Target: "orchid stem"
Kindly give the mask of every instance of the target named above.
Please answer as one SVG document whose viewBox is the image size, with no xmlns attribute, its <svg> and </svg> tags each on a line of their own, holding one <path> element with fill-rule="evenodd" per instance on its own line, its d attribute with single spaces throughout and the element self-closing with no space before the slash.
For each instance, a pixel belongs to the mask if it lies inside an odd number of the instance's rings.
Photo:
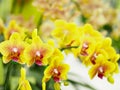
<svg viewBox="0 0 120 90">
<path fill-rule="evenodd" d="M 59 49 L 62 51 L 68 49 L 74 48 L 78 48 L 78 46 L 69 46 L 71 47 L 66 47 Z"/>
<path fill-rule="evenodd" d="M 41 23 L 42 25 L 43 18 L 43 14 L 41 14 L 38 21 L 37 26 L 38 31 L 39 30 Z"/>
</svg>

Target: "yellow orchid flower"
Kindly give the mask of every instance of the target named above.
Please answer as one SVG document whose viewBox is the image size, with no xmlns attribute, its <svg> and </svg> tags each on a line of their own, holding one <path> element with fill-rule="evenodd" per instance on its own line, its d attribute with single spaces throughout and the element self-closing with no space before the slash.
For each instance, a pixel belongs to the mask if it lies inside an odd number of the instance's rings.
<svg viewBox="0 0 120 90">
<path fill-rule="evenodd" d="M 83 63 L 86 65 L 90 64 L 90 62 L 86 59 L 90 57 L 88 56 L 92 56 L 91 55 L 94 51 L 96 43 L 95 39 L 93 37 L 85 36 L 81 41 L 81 42 L 78 48 L 73 48 L 72 51 L 76 58 L 77 57 L 79 56 Z"/>
<path fill-rule="evenodd" d="M 32 39 L 32 43 L 27 47 L 26 48 L 24 52 L 24 56 L 25 56 L 27 62 L 26 62 L 28 66 L 31 66 L 35 61 L 36 64 L 41 66 L 42 65 L 47 65 L 48 63 L 48 58 L 52 55 L 53 51 L 52 47 L 50 45 L 43 43 L 39 36 L 37 36 Z"/>
<path fill-rule="evenodd" d="M 69 65 L 68 64 L 64 64 L 61 62 L 62 61 L 58 59 L 60 58 L 55 58 L 57 59 L 54 59 L 50 65 L 45 69 L 44 76 L 42 81 L 43 83 L 43 87 L 44 89 L 42 90 L 46 90 L 45 89 L 46 84 L 45 83 L 49 80 L 51 79 L 49 78 L 54 78 L 52 79 L 56 82 L 54 83 L 59 83 L 60 81 L 68 79 L 67 78 L 67 74 L 69 69 Z"/>
<path fill-rule="evenodd" d="M 57 39 L 60 46 L 61 47 L 67 47 L 79 44 L 79 35 L 80 35 L 77 27 L 75 23 L 68 23 L 63 20 L 56 20 L 55 23 L 56 28 L 53 30 L 52 35 L 54 37 Z"/>
<path fill-rule="evenodd" d="M 104 77 L 102 76 L 107 77 L 114 73 L 115 68 L 115 64 L 109 61 L 105 60 L 102 59 L 104 58 L 105 59 L 101 54 L 101 58 L 100 56 L 99 60 L 97 60 L 97 63 L 90 68 L 89 73 L 91 79 L 94 78 L 95 74 L 96 75 L 100 78 L 102 79 Z"/>
<path fill-rule="evenodd" d="M 93 37 L 96 41 L 101 40 L 103 37 L 101 33 L 96 30 L 89 24 L 85 24 L 82 28 L 79 28 L 84 31 L 84 35 L 87 36 Z"/>
<path fill-rule="evenodd" d="M 79 56 L 80 58 L 87 67 L 90 63 L 91 65 L 91 62 L 87 59 L 90 59 L 90 57 L 93 53 L 98 42 L 99 41 L 100 43 L 103 39 L 102 35 L 97 31 L 93 29 L 93 28 L 90 24 L 86 24 L 82 27 L 79 27 L 79 31 L 81 31 L 78 33 L 83 33 L 82 36 L 79 36 L 79 40 L 81 40 L 79 42 L 80 44 L 78 48 L 73 48 L 72 51 L 73 52 L 75 56 Z"/>
<path fill-rule="evenodd" d="M 110 38 L 106 38 L 96 44 L 95 47 L 94 52 L 85 60 L 88 61 L 89 61 L 93 64 L 95 64 L 97 59 L 99 58 L 99 55 L 103 55 L 107 60 L 113 61 L 117 61 L 119 57 L 120 56 L 116 54 L 115 50 L 111 45 L 111 39 Z"/>
<path fill-rule="evenodd" d="M 97 41 L 101 42 L 99 41 L 103 40 L 103 37 L 100 32 L 97 31 L 93 29 L 93 28 L 90 24 L 86 24 L 82 27 L 79 27 L 79 31 L 83 31 L 83 35 L 81 39 L 80 39 L 82 43 L 86 42 L 90 42 L 90 41 L 94 43 L 98 42 Z M 80 37 L 81 37 L 81 36 L 80 35 Z M 89 40 L 89 38 L 90 38 L 90 39 Z"/>
<path fill-rule="evenodd" d="M 49 78 L 53 77 L 53 79 L 55 82 L 59 82 L 61 80 L 66 80 L 67 78 L 67 76 L 66 76 L 69 69 L 69 66 L 66 64 L 60 63 L 58 60 L 57 62 L 58 59 L 54 60 L 50 65 L 50 66 L 47 67 L 45 71 L 44 75 Z"/>
<path fill-rule="evenodd" d="M 106 51 L 104 50 L 100 50 L 99 52 L 95 52 L 85 59 L 85 61 L 91 63 L 88 65 L 92 64 L 96 64 L 97 60 L 99 60 L 99 57 L 100 59 L 102 55 L 105 59 L 102 60 L 108 60 L 107 57 L 108 59 L 108 55 Z"/>
<path fill-rule="evenodd" d="M 0 44 L 0 51 L 3 56 L 3 62 L 6 63 L 7 63 L 12 60 L 16 62 L 23 63 L 25 63 L 23 55 L 23 52 L 25 48 L 27 45 L 28 44 L 24 42 L 21 38 L 19 33 L 13 33 L 10 37 L 10 39 L 2 42 Z"/>
<path fill-rule="evenodd" d="M 4 31 L 4 36 L 5 40 L 8 40 L 13 33 L 16 32 L 20 33 L 21 37 L 24 38 L 24 32 L 23 28 L 22 28 L 18 25 L 17 25 L 16 21 L 12 20 L 8 23 L 10 24 L 8 26 Z"/>
<path fill-rule="evenodd" d="M 85 56 L 87 56 L 93 52 L 96 42 L 95 42 L 94 38 L 90 37 L 86 37 L 88 36 L 84 37 L 83 41 L 80 46 L 80 55 Z"/>
<path fill-rule="evenodd" d="M 32 90 L 31 86 L 30 85 L 28 80 L 26 80 L 26 72 L 24 68 L 21 68 L 21 76 L 19 80 L 19 85 L 17 90 Z"/>
<path fill-rule="evenodd" d="M 108 60 L 109 59 L 113 58 L 116 54 L 116 50 L 112 47 L 112 42 L 111 38 L 108 37 L 104 39 L 102 43 L 101 49 L 103 49 L 107 52 L 108 56 Z"/>
</svg>

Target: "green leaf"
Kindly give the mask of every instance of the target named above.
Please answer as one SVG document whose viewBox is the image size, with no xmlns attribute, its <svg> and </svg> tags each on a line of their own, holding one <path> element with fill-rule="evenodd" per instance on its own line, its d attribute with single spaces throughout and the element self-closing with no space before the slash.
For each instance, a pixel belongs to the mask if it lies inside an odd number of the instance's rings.
<svg viewBox="0 0 120 90">
<path fill-rule="evenodd" d="M 4 69 L 3 64 L 1 58 L 0 59 L 0 85 L 3 85 L 4 83 L 4 78 L 5 80 L 4 73 Z"/>
</svg>

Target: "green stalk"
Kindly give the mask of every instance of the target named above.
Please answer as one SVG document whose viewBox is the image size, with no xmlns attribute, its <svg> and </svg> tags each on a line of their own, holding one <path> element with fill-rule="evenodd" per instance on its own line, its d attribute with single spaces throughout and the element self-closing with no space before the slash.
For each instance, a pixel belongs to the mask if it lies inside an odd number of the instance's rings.
<svg viewBox="0 0 120 90">
<path fill-rule="evenodd" d="M 38 21 L 37 26 L 38 31 L 41 24 L 42 24 L 43 18 L 43 14 L 41 14 Z"/>
<path fill-rule="evenodd" d="M 0 73 L 1 71 L 0 76 L 0 85 L 3 85 L 4 83 L 4 69 L 2 59 L 0 57 Z M 0 88 L 0 90 L 1 90 L 1 89 Z"/>
<path fill-rule="evenodd" d="M 59 49 L 62 51 L 68 49 L 74 48 L 78 48 L 78 46 L 68 46 L 70 47 L 66 47 Z"/>
<path fill-rule="evenodd" d="M 19 12 L 20 13 L 23 11 L 25 3 L 25 0 L 21 0 Z"/>
<path fill-rule="evenodd" d="M 16 1 L 18 0 L 13 0 L 12 2 L 11 13 L 14 13 L 15 5 L 16 7 Z"/>
</svg>

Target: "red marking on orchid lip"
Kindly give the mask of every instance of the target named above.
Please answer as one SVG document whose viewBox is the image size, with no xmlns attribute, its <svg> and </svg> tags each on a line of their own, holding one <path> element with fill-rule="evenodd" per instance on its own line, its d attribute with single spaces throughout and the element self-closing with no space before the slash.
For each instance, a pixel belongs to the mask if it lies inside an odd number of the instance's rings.
<svg viewBox="0 0 120 90">
<path fill-rule="evenodd" d="M 100 66 L 98 69 L 98 77 L 102 79 L 104 75 L 104 67 Z"/>
<path fill-rule="evenodd" d="M 81 51 L 80 54 L 84 56 L 88 56 L 88 53 L 85 51 Z"/>
<path fill-rule="evenodd" d="M 40 59 L 44 58 L 43 57 L 42 53 L 40 56 Z"/>
<path fill-rule="evenodd" d="M 56 82 L 60 82 L 60 78 L 58 77 L 53 77 L 53 80 Z"/>
<path fill-rule="evenodd" d="M 18 61 L 18 57 L 12 57 L 12 60 L 16 62 Z"/>
<path fill-rule="evenodd" d="M 98 55 L 97 53 L 94 53 L 90 59 L 92 63 L 92 64 L 96 64 L 96 62 L 95 61 Z"/>
<path fill-rule="evenodd" d="M 42 62 L 40 60 L 36 60 L 35 63 L 40 66 L 42 65 Z"/>
<path fill-rule="evenodd" d="M 97 59 L 93 56 L 90 58 L 90 62 L 91 60 L 92 64 L 96 64 L 95 60 Z"/>
<path fill-rule="evenodd" d="M 38 52 L 35 58 L 35 63 L 40 66 L 42 65 L 42 59 L 44 56 Z"/>
<path fill-rule="evenodd" d="M 18 62 L 20 54 L 20 53 L 17 48 L 13 48 L 13 50 L 10 54 L 9 56 L 10 58 L 11 59 L 16 62 Z"/>
<path fill-rule="evenodd" d="M 61 73 L 59 71 L 57 75 L 60 76 Z"/>
<path fill-rule="evenodd" d="M 92 64 L 96 64 L 95 60 L 91 60 Z"/>
<path fill-rule="evenodd" d="M 88 56 L 88 54 L 86 50 L 89 48 L 88 43 L 84 43 L 81 50 L 80 54 L 84 56 Z"/>
<path fill-rule="evenodd" d="M 103 73 L 98 73 L 98 77 L 101 79 L 103 79 L 103 75 L 104 77 Z"/>
</svg>

